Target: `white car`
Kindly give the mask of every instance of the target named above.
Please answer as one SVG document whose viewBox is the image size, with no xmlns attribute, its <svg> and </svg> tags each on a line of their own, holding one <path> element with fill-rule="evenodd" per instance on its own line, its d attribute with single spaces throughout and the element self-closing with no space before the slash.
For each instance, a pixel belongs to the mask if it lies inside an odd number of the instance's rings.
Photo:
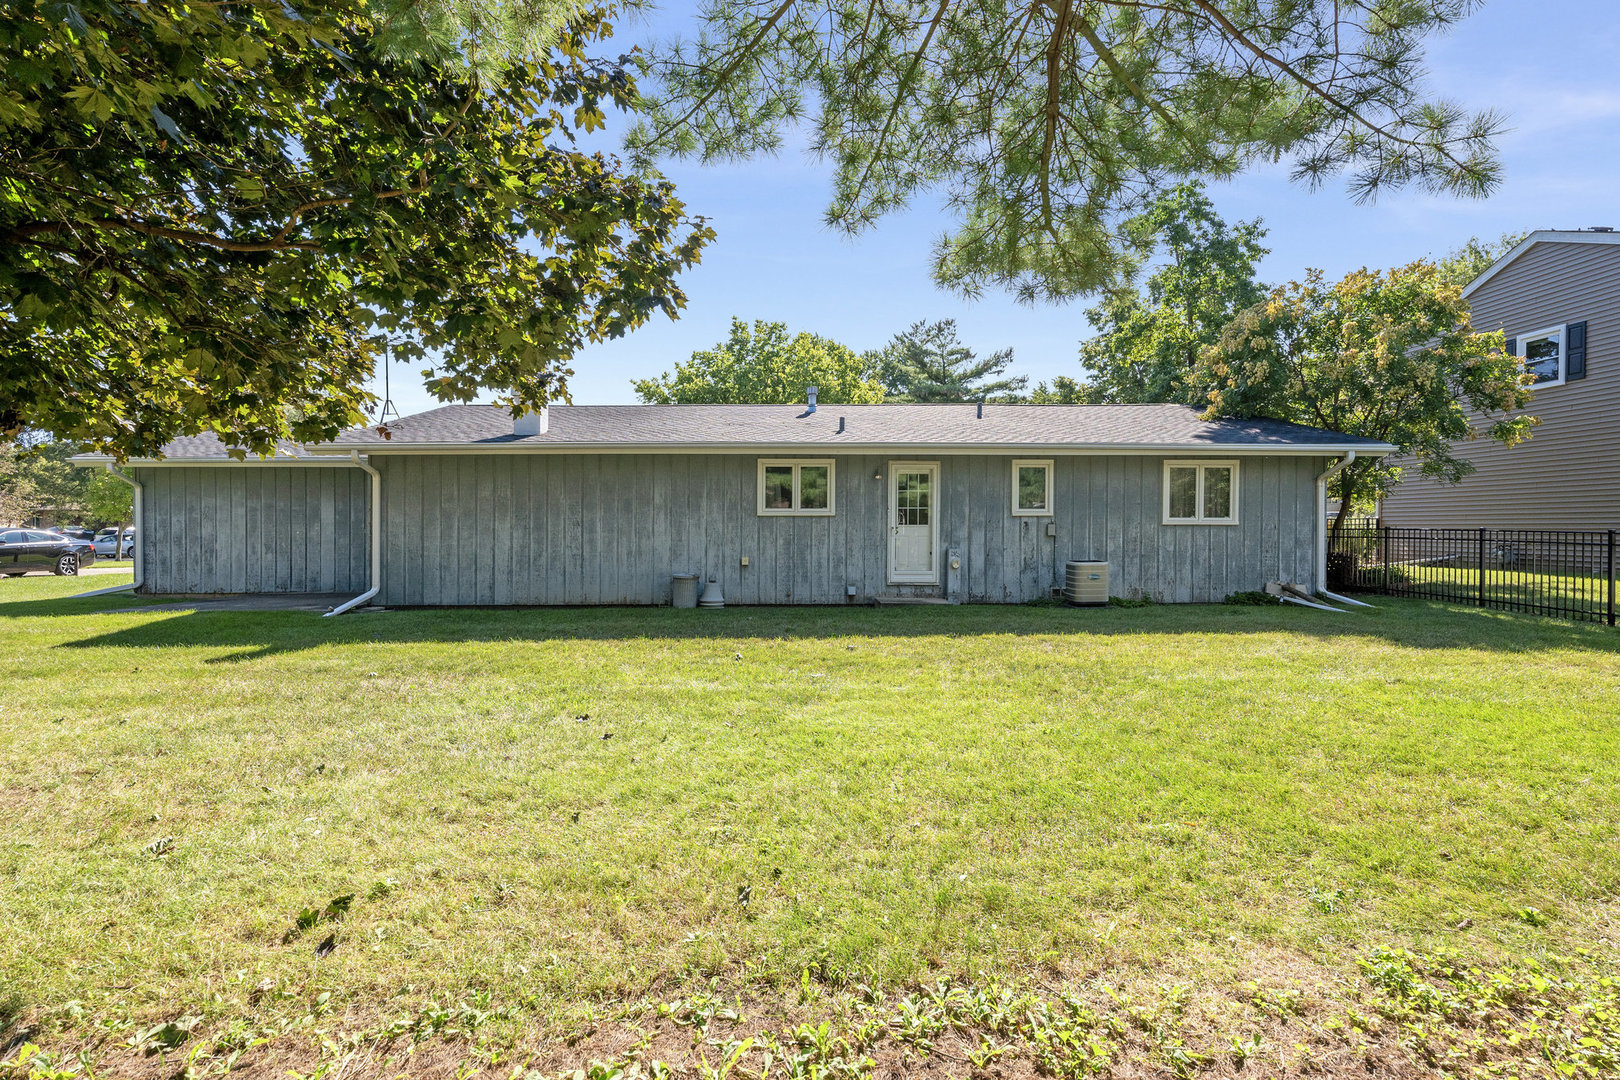
<svg viewBox="0 0 1620 1080">
<path fill-rule="evenodd" d="M 117 540 L 118 530 L 111 528 L 99 530 L 92 542 L 96 555 L 102 558 L 133 558 L 134 548 L 134 532 L 133 528 L 124 530 L 121 545 Z"/>
</svg>

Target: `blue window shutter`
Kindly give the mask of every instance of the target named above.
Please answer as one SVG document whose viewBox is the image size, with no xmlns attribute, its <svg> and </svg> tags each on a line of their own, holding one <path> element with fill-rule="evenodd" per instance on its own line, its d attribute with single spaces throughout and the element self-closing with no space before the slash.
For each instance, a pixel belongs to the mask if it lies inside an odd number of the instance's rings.
<svg viewBox="0 0 1620 1080">
<path fill-rule="evenodd" d="M 1505 351 L 1508 355 L 1517 356 L 1517 342 L 1516 338 L 1509 338 L 1505 340 Z"/>
<path fill-rule="evenodd" d="M 1570 381 L 1584 378 L 1586 374 L 1586 321 L 1567 324 L 1565 336 L 1565 380 Z"/>
</svg>

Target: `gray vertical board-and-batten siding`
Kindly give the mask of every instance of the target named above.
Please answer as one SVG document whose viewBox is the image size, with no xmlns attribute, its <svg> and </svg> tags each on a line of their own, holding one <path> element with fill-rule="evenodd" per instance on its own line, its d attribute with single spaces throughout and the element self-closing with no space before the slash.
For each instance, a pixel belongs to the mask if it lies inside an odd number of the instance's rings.
<svg viewBox="0 0 1620 1080">
<path fill-rule="evenodd" d="M 1573 529 L 1620 528 L 1620 244 L 1546 241 L 1534 244 L 1476 288 L 1469 298 L 1474 328 L 1517 337 L 1576 322 L 1587 323 L 1586 377 L 1536 391 L 1526 412 L 1541 420 L 1529 440 L 1511 448 L 1483 438 L 1457 445 L 1455 452 L 1472 463 L 1477 471 L 1452 486 L 1418 476 L 1414 463 L 1391 460 L 1408 468 L 1408 478 L 1381 504 L 1380 515 L 1387 524 L 1412 527 Z"/>
<path fill-rule="evenodd" d="M 403 454 L 372 457 L 382 476 L 382 602 L 391 606 L 666 604 L 673 573 L 692 572 L 720 579 L 727 602 L 745 604 L 836 604 L 882 597 L 945 595 L 945 552 L 961 553 L 960 601 L 1019 602 L 1050 597 L 1069 559 L 1108 561 L 1113 593 L 1176 602 L 1212 601 L 1279 580 L 1314 586 L 1315 476 L 1329 459 L 1311 456 L 1241 458 L 1238 525 L 1161 525 L 1163 458 L 1143 455 L 1055 456 L 1053 516 L 1016 518 L 1011 512 L 1011 455 L 837 456 L 835 515 L 822 518 L 757 515 L 757 454 Z M 940 586 L 887 585 L 887 529 L 890 460 L 937 460 L 940 465 Z"/>
<path fill-rule="evenodd" d="M 301 593 L 358 593 L 368 587 L 369 487 L 367 474 L 354 466 L 291 464 L 279 465 L 235 464 L 189 467 L 169 466 L 134 469 L 143 489 L 140 535 L 145 577 L 142 592 L 158 594 Z"/>
</svg>

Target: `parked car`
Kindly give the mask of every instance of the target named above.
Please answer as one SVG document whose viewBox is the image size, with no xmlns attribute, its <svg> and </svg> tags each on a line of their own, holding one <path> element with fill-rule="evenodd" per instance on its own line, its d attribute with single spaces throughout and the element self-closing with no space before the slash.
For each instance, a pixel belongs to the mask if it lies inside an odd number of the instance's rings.
<svg viewBox="0 0 1620 1080">
<path fill-rule="evenodd" d="M 84 528 L 70 527 L 68 528 L 55 528 L 46 531 L 55 532 L 70 538 L 88 541 L 94 541 L 95 531 Z"/>
<path fill-rule="evenodd" d="M 92 543 L 41 530 L 8 529 L 0 532 L 0 576 L 14 576 L 37 570 L 51 572 L 61 576 L 76 576 L 81 568 L 91 565 L 97 557 Z"/>
<path fill-rule="evenodd" d="M 108 558 L 133 558 L 134 544 L 134 528 L 123 531 L 122 542 L 118 542 L 118 530 L 114 528 L 106 528 L 95 534 L 93 542 L 95 552 L 98 556 Z"/>
</svg>

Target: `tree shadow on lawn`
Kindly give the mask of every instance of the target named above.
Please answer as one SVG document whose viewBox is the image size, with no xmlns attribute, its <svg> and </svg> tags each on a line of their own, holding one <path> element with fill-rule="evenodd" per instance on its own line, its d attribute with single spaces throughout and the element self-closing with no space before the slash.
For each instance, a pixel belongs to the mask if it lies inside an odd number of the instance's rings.
<svg viewBox="0 0 1620 1080">
<path fill-rule="evenodd" d="M 353 613 L 332 619 L 297 611 L 154 611 L 149 618 L 127 607 L 119 614 L 143 621 L 58 645 L 63 648 L 235 647 L 207 663 L 238 662 L 275 654 L 343 644 L 425 644 L 655 640 L 743 640 L 869 637 L 925 637 L 1073 635 L 1078 645 L 1088 636 L 1297 634 L 1327 642 L 1372 639 L 1415 649 L 1468 649 L 1527 654 L 1554 648 L 1620 654 L 1620 634 L 1609 627 L 1412 600 L 1380 600 L 1376 609 L 1335 614 L 1299 608 L 1210 605 L 1164 605 L 1135 608 L 1067 608 L 1054 605 L 1003 605 L 888 607 L 732 607 L 717 611 L 643 607 L 402 609 Z M 100 614 L 66 600 L 0 604 L 0 628 L 8 616 L 91 618 Z"/>
</svg>

